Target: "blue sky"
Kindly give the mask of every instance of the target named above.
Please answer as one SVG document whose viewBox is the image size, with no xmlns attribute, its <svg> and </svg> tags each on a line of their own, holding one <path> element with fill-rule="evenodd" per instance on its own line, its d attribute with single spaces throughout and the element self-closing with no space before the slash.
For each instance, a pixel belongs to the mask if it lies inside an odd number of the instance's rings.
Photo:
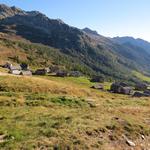
<svg viewBox="0 0 150 150">
<path fill-rule="evenodd" d="M 136 38 L 142 38 L 146 40 L 150 41 L 150 0 L 0 0 L 0 4 L 1 2 L 10 6 L 14 5 L 21 8 L 25 10 L 37 10 L 42 12 L 51 18 L 59 18 L 68 24 L 80 28 L 88 27 L 98 31 L 100 34 L 111 37 L 118 36 L 133 36 Z"/>
</svg>

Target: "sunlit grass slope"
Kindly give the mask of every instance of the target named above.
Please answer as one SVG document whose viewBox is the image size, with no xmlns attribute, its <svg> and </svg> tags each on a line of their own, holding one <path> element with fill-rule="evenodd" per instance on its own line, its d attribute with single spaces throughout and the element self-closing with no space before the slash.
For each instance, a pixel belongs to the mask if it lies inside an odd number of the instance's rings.
<svg viewBox="0 0 150 150">
<path fill-rule="evenodd" d="M 147 76 L 142 74 L 142 73 L 134 71 L 133 70 L 133 74 L 138 78 L 143 81 L 145 81 L 150 82 L 150 77 Z"/>
<path fill-rule="evenodd" d="M 81 78 L 61 78 L 46 76 L 48 77 L 27 77 L 5 76 L 1 76 L 0 79 L 0 149 L 5 150 L 11 149 L 12 150 L 28 150 L 47 149 L 70 150 L 74 149 L 81 150 L 98 150 L 102 149 L 107 150 L 119 150 L 131 148 L 125 142 L 124 135 L 137 144 L 135 148 L 136 149 L 148 148 L 148 143 L 150 136 L 150 128 L 149 124 L 150 118 L 150 98 L 133 98 L 129 96 L 114 94 L 104 91 L 95 90 L 90 88 L 93 83 L 89 82 L 89 80 L 83 77 Z M 105 83 L 105 84 L 108 89 L 109 83 Z M 145 139 L 140 138 L 144 134 Z"/>
</svg>

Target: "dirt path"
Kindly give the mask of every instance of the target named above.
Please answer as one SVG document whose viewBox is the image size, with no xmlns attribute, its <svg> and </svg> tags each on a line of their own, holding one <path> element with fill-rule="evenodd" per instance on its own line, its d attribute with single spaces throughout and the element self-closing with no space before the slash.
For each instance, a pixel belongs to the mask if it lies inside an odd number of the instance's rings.
<svg viewBox="0 0 150 150">
<path fill-rule="evenodd" d="M 20 75 L 15 75 L 7 73 L 1 72 L 0 71 L 0 76 L 18 76 Z"/>
<path fill-rule="evenodd" d="M 0 72 L 0 76 L 7 76 L 11 74 Z"/>
</svg>

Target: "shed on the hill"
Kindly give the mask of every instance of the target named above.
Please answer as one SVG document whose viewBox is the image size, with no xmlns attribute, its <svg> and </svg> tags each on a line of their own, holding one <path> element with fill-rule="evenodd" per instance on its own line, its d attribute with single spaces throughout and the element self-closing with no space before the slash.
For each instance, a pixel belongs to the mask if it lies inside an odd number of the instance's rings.
<svg viewBox="0 0 150 150">
<path fill-rule="evenodd" d="M 20 75 L 27 76 L 32 76 L 32 72 L 29 70 L 25 71 L 21 71 Z"/>
<path fill-rule="evenodd" d="M 20 75 L 21 71 L 22 70 L 10 70 L 9 73 L 16 75 Z"/>
<path fill-rule="evenodd" d="M 56 73 L 60 70 L 59 66 L 52 65 L 54 66 L 50 66 L 49 69 L 50 70 L 49 73 Z"/>
<path fill-rule="evenodd" d="M 100 90 L 104 90 L 104 86 L 100 84 L 96 84 L 97 85 L 93 85 L 91 88 Z"/>
<path fill-rule="evenodd" d="M 94 76 L 89 80 L 92 82 L 99 82 L 103 83 L 104 82 L 104 78 L 101 76 Z"/>
<path fill-rule="evenodd" d="M 46 75 L 47 71 L 44 69 L 37 69 L 34 74 L 37 75 Z"/>
<path fill-rule="evenodd" d="M 148 86 L 146 83 L 137 83 L 135 86 L 135 90 L 142 91 L 147 90 Z"/>
<path fill-rule="evenodd" d="M 14 65 L 10 66 L 11 67 L 8 69 L 12 70 L 17 70 L 21 71 L 22 70 L 21 66 L 17 65 L 19 66 L 12 66 Z"/>
<path fill-rule="evenodd" d="M 83 75 L 80 71 L 70 71 L 69 74 L 69 76 L 74 77 L 79 77 Z"/>
<path fill-rule="evenodd" d="M 64 77 L 68 76 L 68 72 L 64 70 L 59 70 L 58 72 L 57 70 L 56 76 L 59 77 Z"/>
<path fill-rule="evenodd" d="M 9 69 L 11 69 L 9 68 L 13 65 L 11 63 L 7 62 L 1 67 Z"/>
<path fill-rule="evenodd" d="M 150 94 L 144 93 L 137 91 L 133 94 L 133 97 L 150 97 Z"/>
<path fill-rule="evenodd" d="M 122 82 L 116 82 L 112 84 L 110 90 L 114 93 L 125 94 L 129 95 L 133 92 L 132 88 L 127 85 L 126 83 Z"/>
<path fill-rule="evenodd" d="M 46 69 L 45 67 L 46 73 L 50 73 L 50 68 L 47 67 Z"/>
<path fill-rule="evenodd" d="M 29 70 L 29 65 L 25 63 L 21 63 L 20 66 L 22 70 Z"/>
</svg>

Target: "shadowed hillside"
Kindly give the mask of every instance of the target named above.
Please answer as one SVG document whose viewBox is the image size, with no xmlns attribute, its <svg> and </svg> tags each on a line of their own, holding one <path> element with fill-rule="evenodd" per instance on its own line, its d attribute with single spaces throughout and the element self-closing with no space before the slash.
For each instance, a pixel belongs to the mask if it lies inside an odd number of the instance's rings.
<svg viewBox="0 0 150 150">
<path fill-rule="evenodd" d="M 90 37 L 92 36 L 79 29 L 70 26 L 59 20 L 50 19 L 41 13 L 36 11 L 27 12 L 13 7 L 8 7 L 4 5 L 1 5 L 0 10 L 1 12 L 0 29 L 1 32 L 6 33 L 13 36 L 20 36 L 25 39 L 35 43 L 41 43 L 48 46 L 53 47 L 59 51 L 59 52 L 64 54 L 73 61 L 76 60 L 88 70 L 86 74 L 98 74 L 105 76 L 107 78 L 124 79 L 126 80 L 132 78 L 130 72 L 132 70 L 139 70 L 143 69 L 143 71 L 148 71 L 149 65 L 145 68 L 145 62 L 139 63 L 135 60 L 125 56 L 124 54 L 119 51 L 125 51 L 125 47 L 121 45 L 113 43 L 110 39 L 100 36 L 96 33 L 96 38 Z M 72 62 L 69 59 L 68 62 Z M 84 68 L 84 73 L 86 72 Z"/>
</svg>

